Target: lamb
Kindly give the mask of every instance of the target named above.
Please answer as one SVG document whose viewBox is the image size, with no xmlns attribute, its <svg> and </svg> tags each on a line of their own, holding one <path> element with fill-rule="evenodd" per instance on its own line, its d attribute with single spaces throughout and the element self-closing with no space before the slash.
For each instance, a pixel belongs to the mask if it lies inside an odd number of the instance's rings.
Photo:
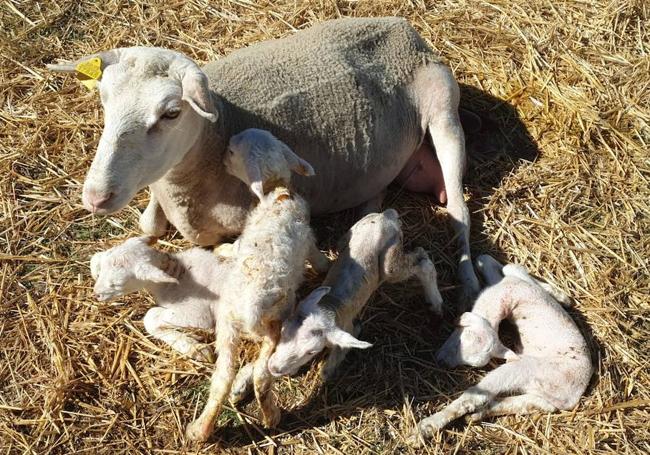
<svg viewBox="0 0 650 455">
<path fill-rule="evenodd" d="M 166 49 L 138 47 L 114 49 L 85 57 L 72 63 L 47 66 L 53 71 L 76 72 L 78 65 L 98 61 L 95 74 L 105 114 L 105 125 L 96 154 L 85 181 L 82 199 L 87 210 L 100 214 L 113 213 L 127 205 L 138 191 L 149 185 L 152 197 L 139 222 L 144 233 L 162 236 L 169 220 L 186 239 L 203 246 L 218 244 L 222 238 L 240 233 L 251 208 L 251 195 L 244 184 L 226 172 L 223 159 L 230 136 L 251 127 L 269 130 L 320 171 L 316 177 L 295 179 L 296 190 L 306 198 L 314 214 L 336 212 L 375 199 L 423 147 L 431 154 L 433 144 L 442 170 L 448 211 L 458 236 L 460 258 L 459 273 L 466 301 L 480 291 L 472 265 L 469 244 L 469 213 L 463 197 L 462 178 L 465 156 L 464 137 L 458 114 L 459 88 L 450 69 L 442 63 L 408 22 L 400 18 L 347 18 L 327 21 L 282 39 L 262 42 L 237 51 L 202 68 L 185 55 Z"/>
<path fill-rule="evenodd" d="M 272 389 L 273 377 L 268 373 L 267 363 L 279 339 L 282 320 L 287 317 L 294 304 L 296 290 L 302 281 L 305 260 L 315 247 L 314 237 L 309 225 L 309 209 L 305 199 L 283 187 L 277 187 L 262 198 L 250 214 L 238 243 L 236 255 L 232 259 L 229 273 L 223 285 L 221 297 L 217 310 L 216 346 L 219 353 L 211 380 L 209 396 L 204 409 L 200 416 L 188 425 L 186 433 L 189 440 L 205 441 L 212 432 L 214 421 L 235 379 L 237 353 L 242 337 L 247 336 L 261 340 L 261 347 L 259 355 L 253 366 L 253 382 L 255 395 L 262 411 L 262 423 L 269 428 L 279 423 L 280 413 L 273 401 Z"/>
<path fill-rule="evenodd" d="M 91 274 L 95 281 L 94 292 L 98 301 L 105 301 L 141 290 L 147 290 L 152 294 L 157 305 L 147 311 L 143 320 L 145 329 L 151 336 L 164 342 L 180 353 L 197 360 L 209 361 L 213 359 L 212 351 L 209 347 L 180 329 L 189 328 L 213 332 L 215 325 L 214 308 L 219 296 L 218 286 L 228 268 L 224 266 L 225 261 L 221 260 L 202 248 L 194 248 L 173 254 L 158 251 L 151 246 L 156 239 L 147 235 L 130 239 L 106 251 L 94 254 L 91 259 Z"/>
<path fill-rule="evenodd" d="M 353 321 L 365 305 L 373 292 L 384 282 L 399 282 L 415 276 L 420 280 L 425 290 L 426 298 L 436 313 L 441 314 L 442 298 L 438 290 L 435 266 L 423 249 L 419 248 L 410 253 L 405 253 L 402 244 L 403 236 L 397 212 L 390 208 L 382 213 L 369 214 L 354 225 L 339 243 L 339 258 L 331 268 L 322 286 L 316 289 L 300 303 L 295 315 L 283 323 L 280 342 L 268 363 L 269 371 L 275 376 L 295 374 L 298 369 L 326 347 L 331 349 L 323 371 L 325 378 L 332 376 L 350 348 L 366 349 L 372 345 L 355 338 L 356 333 Z"/>
<path fill-rule="evenodd" d="M 461 315 L 456 329 L 437 354 L 437 362 L 453 367 L 460 364 L 480 367 L 485 365 L 493 358 L 505 359 L 506 363 L 491 371 L 475 386 L 469 389 L 441 411 L 419 422 L 417 431 L 410 439 L 411 444 L 420 445 L 418 434 L 427 439 L 454 420 L 469 413 L 471 421 L 477 421 L 489 416 L 531 413 L 537 411 L 569 410 L 576 406 L 589 383 L 593 369 L 587 344 L 574 322 L 552 295 L 562 295 L 557 291 L 550 293 L 521 266 L 512 264 L 503 266 L 487 254 L 477 258 L 477 267 L 489 285 L 480 296 L 471 311 Z M 505 318 L 516 324 L 521 340 L 521 347 L 516 353 L 503 345 L 498 338 L 498 325 Z"/>
</svg>

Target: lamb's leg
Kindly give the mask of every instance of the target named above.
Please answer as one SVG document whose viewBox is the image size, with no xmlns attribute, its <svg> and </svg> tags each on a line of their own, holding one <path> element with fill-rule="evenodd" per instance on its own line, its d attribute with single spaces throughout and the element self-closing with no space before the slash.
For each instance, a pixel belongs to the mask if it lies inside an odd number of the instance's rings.
<svg viewBox="0 0 650 455">
<path fill-rule="evenodd" d="M 207 321 L 209 327 L 213 325 L 211 320 L 206 321 L 199 315 L 188 314 L 187 312 L 178 312 L 170 309 L 159 307 L 153 307 L 147 311 L 143 320 L 145 329 L 151 336 L 164 342 L 180 353 L 196 360 L 211 362 L 214 361 L 214 354 L 212 349 L 207 345 L 199 342 L 199 341 L 177 329 L 183 327 L 204 329 Z"/>
<path fill-rule="evenodd" d="M 323 254 L 315 243 L 316 242 L 311 242 L 309 251 L 308 260 L 312 267 L 318 274 L 325 273 L 329 270 L 330 265 L 330 261 L 328 257 Z"/>
<path fill-rule="evenodd" d="M 168 221 L 162 209 L 153 192 L 150 190 L 150 200 L 144 212 L 140 215 L 139 222 L 140 227 L 143 233 L 157 237 L 160 237 L 164 235 L 167 229 Z"/>
<path fill-rule="evenodd" d="M 206 441 L 212 433 L 215 418 L 217 417 L 226 398 L 231 389 L 232 384 L 235 377 L 236 365 L 239 343 L 239 339 L 233 327 L 228 324 L 223 324 L 218 328 L 217 335 L 217 345 L 219 353 L 211 379 L 209 394 L 206 404 L 200 416 L 188 425 L 186 431 L 186 436 L 189 440 L 198 441 Z"/>
<path fill-rule="evenodd" d="M 280 420 L 281 416 L 280 410 L 274 402 L 272 389 L 273 381 L 273 377 L 268 370 L 267 364 L 270 357 L 274 351 L 280 337 L 281 322 L 274 321 L 267 324 L 266 333 L 263 337 L 262 345 L 257 359 L 254 366 L 254 375 L 253 380 L 255 395 L 262 413 L 262 423 L 265 427 L 270 428 L 277 426 Z"/>
<path fill-rule="evenodd" d="M 437 432 L 454 420 L 483 407 L 498 395 L 523 389 L 530 380 L 526 370 L 526 366 L 521 362 L 509 362 L 488 373 L 478 384 L 465 391 L 462 395 L 440 411 L 420 421 L 417 430 L 409 439 L 409 444 L 418 445 L 422 442 L 420 438 L 429 439 Z"/>
<path fill-rule="evenodd" d="M 543 398 L 532 394 L 524 394 L 522 395 L 496 398 L 488 403 L 485 408 L 477 412 L 472 413 L 468 418 L 472 421 L 478 421 L 490 416 L 494 416 L 514 414 L 522 415 L 532 413 L 537 411 L 552 412 L 557 408 Z"/>
<path fill-rule="evenodd" d="M 431 304 L 432 309 L 438 316 L 442 315 L 442 305 L 443 301 L 437 285 L 437 274 L 433 263 L 424 249 L 418 247 L 412 252 L 408 254 L 404 253 L 402 245 L 398 242 L 389 247 L 384 256 L 384 274 L 383 278 L 387 281 L 393 283 L 403 281 L 413 276 L 417 277 L 424 288 L 427 302 Z"/>
<path fill-rule="evenodd" d="M 456 101 L 453 106 L 450 101 L 448 108 L 436 113 L 429 125 L 429 129 L 441 166 L 447 194 L 447 209 L 450 216 L 460 249 L 459 276 L 463 289 L 462 301 L 467 309 L 480 290 L 479 283 L 472 265 L 469 241 L 470 227 L 470 218 L 468 209 L 463 196 L 462 178 L 465 161 L 465 148 L 463 132 L 459 121 Z M 457 84 L 454 90 L 458 91 Z"/>
<path fill-rule="evenodd" d="M 254 363 L 250 362 L 243 366 L 238 372 L 235 379 L 230 393 L 229 400 L 234 404 L 241 402 L 250 392 L 253 381 Z"/>
<path fill-rule="evenodd" d="M 385 189 L 375 196 L 364 203 L 358 206 L 359 218 L 361 218 L 371 213 L 377 213 L 381 212 L 382 207 L 385 194 Z"/>
<path fill-rule="evenodd" d="M 498 283 L 502 280 L 504 275 L 503 270 L 504 266 L 491 256 L 486 254 L 484 254 L 477 257 L 475 261 L 476 268 L 480 273 L 488 286 L 494 285 Z"/>
</svg>

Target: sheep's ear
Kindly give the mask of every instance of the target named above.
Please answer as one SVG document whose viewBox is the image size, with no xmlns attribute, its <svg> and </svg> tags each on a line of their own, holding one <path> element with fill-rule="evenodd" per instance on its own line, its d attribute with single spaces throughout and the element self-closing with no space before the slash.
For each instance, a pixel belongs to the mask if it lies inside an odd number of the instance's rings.
<svg viewBox="0 0 650 455">
<path fill-rule="evenodd" d="M 190 105 L 199 115 L 213 123 L 217 121 L 216 111 L 209 88 L 207 76 L 201 70 L 187 70 L 183 76 L 181 82 L 183 94 L 182 99 L 190 104 Z"/>
<path fill-rule="evenodd" d="M 504 359 L 507 361 L 519 360 L 519 356 L 513 351 L 508 348 L 499 341 L 498 340 L 492 352 L 492 356 L 496 358 Z"/>
<path fill-rule="evenodd" d="M 114 49 L 85 56 L 80 58 L 75 61 L 67 63 L 51 64 L 47 64 L 46 66 L 48 70 L 56 72 L 73 73 L 77 71 L 77 65 L 83 62 L 97 57 L 101 59 L 101 68 L 102 72 L 107 66 L 117 63 L 119 61 L 122 49 Z"/>
<path fill-rule="evenodd" d="M 164 271 L 152 265 L 147 263 L 143 263 L 138 265 L 135 270 L 135 275 L 137 279 L 144 281 L 150 281 L 156 283 L 163 283 L 178 284 L 178 280 Z"/>
<path fill-rule="evenodd" d="M 284 143 L 280 141 L 282 144 L 282 152 L 289 165 L 290 169 L 299 174 L 305 176 L 312 176 L 316 174 L 313 168 L 309 163 L 298 156 Z"/>
<path fill-rule="evenodd" d="M 476 324 L 479 320 L 480 316 L 470 312 L 465 312 L 459 317 L 457 323 L 455 324 L 459 327 L 468 327 Z"/>
<path fill-rule="evenodd" d="M 250 183 L 250 188 L 253 193 L 262 201 L 264 195 L 263 188 L 263 182 L 261 170 L 257 163 L 253 161 L 247 160 L 245 166 L 246 170 L 247 178 Z"/>
<path fill-rule="evenodd" d="M 366 349 L 372 347 L 372 344 L 359 340 L 352 335 L 345 331 L 337 327 L 327 332 L 326 336 L 329 343 L 338 347 L 345 349 L 357 348 L 358 349 Z"/>
<path fill-rule="evenodd" d="M 300 306 L 307 312 L 311 312 L 325 295 L 326 295 L 331 291 L 331 287 L 327 286 L 320 286 L 312 291 L 310 294 L 301 301 Z"/>
</svg>

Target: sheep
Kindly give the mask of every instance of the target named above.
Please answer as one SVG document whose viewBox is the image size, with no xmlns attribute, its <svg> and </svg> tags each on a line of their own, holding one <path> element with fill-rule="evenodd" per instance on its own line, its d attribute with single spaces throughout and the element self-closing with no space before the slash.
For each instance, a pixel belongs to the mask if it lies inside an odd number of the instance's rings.
<svg viewBox="0 0 650 455">
<path fill-rule="evenodd" d="M 216 346 L 219 353 L 211 380 L 208 400 L 200 416 L 188 425 L 186 435 L 189 440 L 205 441 L 212 432 L 214 421 L 227 395 L 231 390 L 235 377 L 237 353 L 242 337 L 246 336 L 261 340 L 261 350 L 252 368 L 255 395 L 262 411 L 262 423 L 268 427 L 276 426 L 280 418 L 279 410 L 273 401 L 272 389 L 273 377 L 268 373 L 267 363 L 279 339 L 282 320 L 287 317 L 294 305 L 295 293 L 303 278 L 304 263 L 315 244 L 313 234 L 309 226 L 309 209 L 305 200 L 297 194 L 279 186 L 263 197 L 250 214 L 238 242 L 236 255 L 232 259 L 228 275 L 223 283 L 216 319 Z"/>
<path fill-rule="evenodd" d="M 322 286 L 316 289 L 301 302 L 294 316 L 283 323 L 280 342 L 268 363 L 269 371 L 275 376 L 295 374 L 298 369 L 326 347 L 331 349 L 322 372 L 326 379 L 332 376 L 350 348 L 367 349 L 372 344 L 357 340 L 353 322 L 372 294 L 384 282 L 398 282 L 416 276 L 424 286 L 426 299 L 439 316 L 442 309 L 442 298 L 438 290 L 435 266 L 423 249 L 419 248 L 410 253 L 404 253 L 402 242 L 403 236 L 397 212 L 391 208 L 381 213 L 369 214 L 356 223 L 339 242 L 339 258 L 331 268 Z"/>
<path fill-rule="evenodd" d="M 70 72 L 93 56 L 101 61 L 97 84 L 105 114 L 105 125 L 95 157 L 83 185 L 82 200 L 87 209 L 98 214 L 114 213 L 125 206 L 142 187 L 150 186 L 151 199 L 139 222 L 144 233 L 163 236 L 168 220 L 188 240 L 203 246 L 219 244 L 220 239 L 240 233 L 251 208 L 251 195 L 244 184 L 226 172 L 223 158 L 230 137 L 249 127 L 269 130 L 319 170 L 318 175 L 308 179 L 299 176 L 295 182 L 297 191 L 307 199 L 314 214 L 325 214 L 356 206 L 378 197 L 412 159 L 421 162 L 421 148 L 430 155 L 434 146 L 442 171 L 448 212 L 457 234 L 460 255 L 459 272 L 464 301 L 470 301 L 480 289 L 471 261 L 469 242 L 470 215 L 463 197 L 462 179 L 465 156 L 464 137 L 458 114 L 459 88 L 450 69 L 444 65 L 407 21 L 400 18 L 345 18 L 324 22 L 281 39 L 262 42 L 236 51 L 201 68 L 184 54 L 160 48 L 133 47 L 115 49 L 84 57 L 73 63 L 48 65 L 50 70 Z M 436 179 L 435 165 L 422 170 Z M 441 184 L 433 185 L 439 193 Z"/>
<path fill-rule="evenodd" d="M 145 289 L 151 293 L 157 305 L 147 311 L 143 320 L 145 329 L 151 336 L 164 342 L 180 353 L 197 360 L 209 361 L 213 359 L 211 349 L 186 333 L 182 332 L 179 328 L 190 328 L 213 332 L 215 325 L 214 308 L 219 296 L 218 286 L 226 270 L 224 262 L 205 250 L 197 247 L 174 254 L 170 254 L 158 251 L 151 246 L 156 239 L 148 236 L 127 239 L 124 243 L 95 254 L 91 258 L 91 275 L 95 281 L 94 294 L 99 301 L 105 301 Z"/>
<path fill-rule="evenodd" d="M 565 301 L 569 299 L 556 289 L 551 293 L 548 285 L 542 287 L 522 266 L 511 264 L 503 266 L 487 254 L 477 258 L 477 267 L 489 285 L 478 298 L 472 310 L 461 315 L 457 328 L 437 353 L 436 358 L 439 363 L 452 367 L 462 364 L 477 367 L 485 366 L 492 358 L 506 359 L 506 363 L 491 371 L 475 386 L 468 389 L 457 399 L 437 413 L 420 421 L 416 431 L 408 441 L 417 446 L 422 442 L 418 435 L 428 438 L 454 420 L 469 413 L 471 421 L 477 421 L 489 416 L 531 413 L 537 411 L 569 410 L 575 407 L 588 385 L 593 369 L 587 344 L 574 322 L 553 295 Z M 504 346 L 498 338 L 498 326 L 504 318 L 516 324 L 521 340 L 521 347 L 515 352 Z"/>
</svg>

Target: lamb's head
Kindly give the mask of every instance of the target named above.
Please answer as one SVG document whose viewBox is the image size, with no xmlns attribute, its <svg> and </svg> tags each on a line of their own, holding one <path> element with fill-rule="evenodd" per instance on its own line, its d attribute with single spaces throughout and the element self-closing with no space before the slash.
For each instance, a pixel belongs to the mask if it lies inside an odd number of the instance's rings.
<svg viewBox="0 0 650 455">
<path fill-rule="evenodd" d="M 228 152 L 224 161 L 227 171 L 232 175 L 238 178 L 248 185 L 253 193 L 258 196 L 261 200 L 264 194 L 279 185 L 288 186 L 290 181 L 292 171 L 304 176 L 312 176 L 316 174 L 310 164 L 296 155 L 287 145 L 265 130 L 252 128 L 243 131 L 230 139 Z"/>
<path fill-rule="evenodd" d="M 207 77 L 195 63 L 187 57 L 177 52 L 158 48 L 133 47 L 116 49 L 85 57 L 71 64 L 47 65 L 53 71 L 74 72 L 92 60 L 100 71 L 97 83 L 104 112 L 105 124 L 95 157 L 85 180 L 82 197 L 85 208 L 95 213 L 112 213 L 126 206 L 138 191 L 159 179 L 181 160 L 196 142 L 203 130 L 204 119 L 214 123 L 218 116 L 208 86 Z"/>
<path fill-rule="evenodd" d="M 458 326 L 437 353 L 436 358 L 437 362 L 448 367 L 454 367 L 460 365 L 467 365 L 475 367 L 481 367 L 487 364 L 491 358 L 502 358 L 508 360 L 514 360 L 519 357 L 500 342 L 497 332 L 492 328 L 487 320 L 475 313 L 465 312 L 458 320 Z"/>
<path fill-rule="evenodd" d="M 299 368 L 308 362 L 327 347 L 354 348 L 366 349 L 373 345 L 359 340 L 352 335 L 338 327 L 332 317 L 318 307 L 321 299 L 329 293 L 330 287 L 321 286 L 310 293 L 299 305 L 295 315 L 283 322 L 280 341 L 268 363 L 268 368 L 272 375 L 276 376 L 291 375 L 295 374 Z"/>
<path fill-rule="evenodd" d="M 98 300 L 105 301 L 144 289 L 152 283 L 178 283 L 177 276 L 173 262 L 165 259 L 169 257 L 149 246 L 156 240 L 151 237 L 137 237 L 129 239 L 123 243 L 108 250 L 93 255 L 90 262 L 91 274 L 95 282 L 94 293 Z"/>
</svg>

